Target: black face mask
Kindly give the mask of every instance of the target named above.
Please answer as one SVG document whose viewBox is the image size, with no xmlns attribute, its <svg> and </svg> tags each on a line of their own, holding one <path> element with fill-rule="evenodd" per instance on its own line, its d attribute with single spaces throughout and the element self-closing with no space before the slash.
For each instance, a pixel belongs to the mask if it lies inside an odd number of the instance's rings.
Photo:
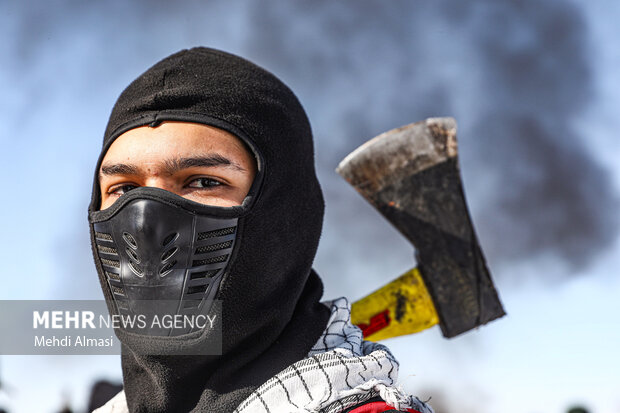
<svg viewBox="0 0 620 413">
<path fill-rule="evenodd" d="M 108 209 L 99 212 L 101 197 L 96 173 L 89 215 L 93 252 L 103 292 L 111 312 L 117 313 L 146 297 L 172 299 L 179 304 L 171 311 L 204 312 L 215 298 L 222 303 L 222 354 L 217 356 L 186 356 L 146 355 L 167 353 L 200 354 L 210 337 L 210 331 L 154 331 L 145 336 L 118 329 L 117 334 L 123 345 L 122 363 L 126 396 L 130 411 L 231 411 L 256 388 L 289 365 L 305 357 L 322 332 L 329 316 L 329 310 L 319 302 L 322 292 L 321 281 L 311 268 L 320 235 L 324 208 L 322 194 L 315 175 L 312 136 L 305 113 L 293 93 L 273 75 L 241 58 L 211 49 L 197 48 L 180 52 L 159 62 L 133 82 L 120 96 L 111 114 L 96 172 L 106 152 L 117 137 L 135 127 L 148 125 L 155 127 L 164 121 L 186 121 L 218 127 L 238 137 L 252 150 L 257 160 L 258 170 L 254 183 L 242 205 L 228 208 L 202 205 L 155 188 L 138 188 L 124 194 Z"/>
<path fill-rule="evenodd" d="M 202 205 L 156 188 L 139 188 L 129 192 L 108 209 L 91 213 L 96 242 L 96 254 L 102 267 L 113 298 L 117 313 L 129 316 L 144 316 L 151 321 L 155 315 L 162 319 L 166 316 L 187 316 L 190 321 L 201 315 L 210 315 L 214 299 L 231 258 L 235 245 L 238 217 L 218 217 L 216 212 L 205 212 Z M 198 327 L 194 323 L 174 328 L 146 322 L 146 327 L 126 327 L 134 333 L 161 336 L 179 335 L 196 331 Z"/>
</svg>

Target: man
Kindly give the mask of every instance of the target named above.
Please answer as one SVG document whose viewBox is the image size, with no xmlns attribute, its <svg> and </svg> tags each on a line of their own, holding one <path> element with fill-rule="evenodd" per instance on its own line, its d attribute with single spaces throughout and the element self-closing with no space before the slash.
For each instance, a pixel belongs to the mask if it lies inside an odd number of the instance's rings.
<svg viewBox="0 0 620 413">
<path fill-rule="evenodd" d="M 200 355 L 215 333 L 207 328 L 178 334 L 166 329 L 142 335 L 121 329 L 116 330 L 122 344 L 123 391 L 97 412 L 261 412 L 322 411 L 326 412 L 433 411 L 416 398 L 404 395 L 395 385 L 398 364 L 384 346 L 362 341 L 360 330 L 350 324 L 348 304 L 344 298 L 321 304 L 322 284 L 312 266 L 321 230 L 324 205 L 321 191 L 315 175 L 312 136 L 305 112 L 292 92 L 273 75 L 243 59 L 217 50 L 197 48 L 176 53 L 147 70 L 121 94 L 110 117 L 96 171 L 89 215 L 93 253 L 104 295 L 111 312 L 140 308 L 146 299 L 173 301 L 169 311 L 193 315 L 207 312 L 217 300 L 222 306 L 222 354 Z"/>
</svg>

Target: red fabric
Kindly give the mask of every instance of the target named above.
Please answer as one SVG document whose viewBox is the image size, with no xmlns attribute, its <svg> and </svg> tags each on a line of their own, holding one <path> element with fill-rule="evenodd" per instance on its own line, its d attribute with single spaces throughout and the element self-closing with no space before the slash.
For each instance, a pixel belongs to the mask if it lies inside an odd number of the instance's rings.
<svg viewBox="0 0 620 413">
<path fill-rule="evenodd" d="M 389 405 L 384 402 L 372 402 L 354 409 L 349 412 L 352 413 L 379 413 L 389 411 L 396 411 L 395 408 Z M 414 413 L 421 413 L 416 410 L 410 409 L 406 409 L 405 412 Z"/>
</svg>

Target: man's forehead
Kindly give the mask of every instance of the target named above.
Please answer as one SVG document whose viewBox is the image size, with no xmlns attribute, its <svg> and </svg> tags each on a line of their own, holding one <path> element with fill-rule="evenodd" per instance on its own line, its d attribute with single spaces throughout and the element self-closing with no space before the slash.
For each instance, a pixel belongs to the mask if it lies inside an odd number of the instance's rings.
<svg viewBox="0 0 620 413">
<path fill-rule="evenodd" d="M 204 146 L 211 146 L 234 147 L 245 150 L 247 144 L 240 138 L 226 130 L 200 123 L 180 121 L 164 121 L 156 126 L 142 125 L 126 131 L 118 136 L 110 146 L 108 151 L 120 146 L 124 148 L 134 147 L 147 152 L 154 149 L 157 149 L 157 145 L 164 143 L 175 146 L 176 151 L 182 149 L 189 150 L 197 149 Z"/>
<path fill-rule="evenodd" d="M 193 167 L 227 167 L 243 171 L 247 170 L 242 165 L 249 158 L 255 161 L 255 157 L 243 141 L 227 131 L 206 125 L 187 122 L 164 122 L 156 127 L 142 126 L 130 130 L 122 134 L 112 143 L 103 159 L 100 172 L 105 175 L 116 173 L 136 173 L 138 169 L 149 164 L 154 167 L 160 168 L 170 172 Z"/>
</svg>

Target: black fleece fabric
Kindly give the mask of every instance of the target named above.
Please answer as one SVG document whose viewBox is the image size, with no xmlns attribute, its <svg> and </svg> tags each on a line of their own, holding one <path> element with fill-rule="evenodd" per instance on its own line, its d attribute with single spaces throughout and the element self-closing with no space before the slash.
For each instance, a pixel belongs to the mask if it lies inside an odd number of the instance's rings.
<svg viewBox="0 0 620 413">
<path fill-rule="evenodd" d="M 223 354 L 219 356 L 145 356 L 135 349 L 153 346 L 151 337 L 119 335 L 122 343 L 122 367 L 127 401 L 130 412 L 231 412 L 255 389 L 276 373 L 305 357 L 326 326 L 330 311 L 319 302 L 322 292 L 322 284 L 312 265 L 321 232 L 324 207 L 323 197 L 315 174 L 312 135 L 305 112 L 292 91 L 272 74 L 240 57 L 208 48 L 195 48 L 176 53 L 155 64 L 125 89 L 114 106 L 105 134 L 102 151 L 96 169 L 90 213 L 99 210 L 100 198 L 97 172 L 108 148 L 118 136 L 130 129 L 146 125 L 154 127 L 165 121 L 183 121 L 201 123 L 227 130 L 245 141 L 257 157 L 259 170 L 253 186 L 242 206 L 230 208 L 212 207 L 215 213 L 240 215 L 236 248 L 216 298 L 223 301 Z M 100 263 L 95 259 L 102 288 L 109 306 L 113 300 Z M 186 345 L 181 337 L 159 338 L 163 346 Z M 94 231 L 91 223 L 91 242 L 94 248 Z M 199 339 L 191 341 L 192 345 L 201 346 Z"/>
</svg>

